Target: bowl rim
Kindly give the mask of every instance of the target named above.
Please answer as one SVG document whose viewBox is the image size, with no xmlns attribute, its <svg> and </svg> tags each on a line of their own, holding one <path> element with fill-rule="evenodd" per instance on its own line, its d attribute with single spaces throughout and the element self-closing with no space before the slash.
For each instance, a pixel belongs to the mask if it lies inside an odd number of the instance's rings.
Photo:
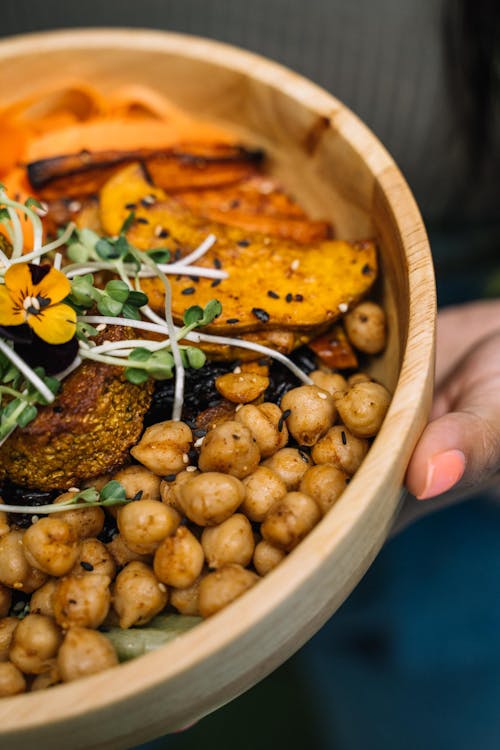
<svg viewBox="0 0 500 750">
<path fill-rule="evenodd" d="M 0 61 L 25 53 L 30 54 L 76 46 L 88 48 L 114 47 L 174 53 L 202 61 L 209 55 L 211 63 L 219 63 L 241 72 L 272 88 L 277 89 L 322 115 L 334 119 L 335 127 L 363 159 L 377 180 L 377 186 L 385 195 L 406 249 L 410 315 L 398 384 L 387 417 L 358 474 L 370 478 L 372 489 L 381 491 L 388 475 L 387 467 L 380 472 L 377 467 L 384 464 L 384 444 L 393 446 L 400 456 L 408 458 L 424 423 L 421 413 L 429 396 L 429 380 L 432 376 L 434 342 L 433 337 L 436 304 L 432 263 L 424 226 L 414 199 L 404 179 L 386 149 L 357 116 L 332 95 L 300 75 L 281 65 L 252 52 L 210 39 L 166 31 L 101 27 L 84 29 L 63 29 L 19 35 L 0 40 Z M 351 544 L 370 501 L 357 498 L 355 479 L 332 510 L 280 566 L 231 606 L 153 653 L 77 682 L 56 686 L 46 693 L 26 694 L 0 700 L 1 734 L 29 731 L 84 716 L 96 708 L 93 702 L 94 692 L 100 695 L 98 710 L 102 713 L 120 701 L 129 701 L 140 691 L 150 692 L 199 663 L 225 651 L 229 632 L 232 647 L 239 640 L 250 642 L 252 628 L 270 616 L 272 610 L 277 612 L 293 591 L 313 580 L 314 569 L 336 549 L 338 561 Z M 367 553 L 368 564 L 381 546 L 383 539 L 377 539 Z M 316 630 L 315 626 L 305 634 L 304 641 Z M 397 423 L 398 436 L 390 435 Z M 401 214 L 398 209 L 398 202 L 406 208 Z M 63 691 L 64 701 L 57 700 Z M 388 534 L 391 518 L 386 523 Z"/>
</svg>

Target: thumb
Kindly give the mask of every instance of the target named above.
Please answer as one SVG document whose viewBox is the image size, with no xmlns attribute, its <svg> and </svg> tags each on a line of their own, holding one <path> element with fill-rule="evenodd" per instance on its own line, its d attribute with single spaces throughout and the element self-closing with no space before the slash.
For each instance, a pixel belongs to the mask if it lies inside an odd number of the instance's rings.
<svg viewBox="0 0 500 750">
<path fill-rule="evenodd" d="M 417 445 L 407 470 L 406 483 L 408 490 L 419 499 L 427 499 L 443 493 L 460 483 L 461 487 L 476 486 L 481 484 L 500 468 L 500 332 L 478 343 L 461 361 L 436 394 L 431 421 L 425 429 Z"/>
</svg>

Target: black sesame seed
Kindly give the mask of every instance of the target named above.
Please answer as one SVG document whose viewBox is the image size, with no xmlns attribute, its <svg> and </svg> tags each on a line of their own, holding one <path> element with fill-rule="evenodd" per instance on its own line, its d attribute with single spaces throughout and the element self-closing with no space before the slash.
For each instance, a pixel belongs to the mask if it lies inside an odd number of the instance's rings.
<svg viewBox="0 0 500 750">
<path fill-rule="evenodd" d="M 134 496 L 132 499 L 133 501 L 137 501 L 141 499 L 143 495 L 143 490 L 139 490 Z"/>
<path fill-rule="evenodd" d="M 252 308 L 252 313 L 257 319 L 263 323 L 267 323 L 269 320 L 270 316 L 268 312 L 261 308 Z"/>
<path fill-rule="evenodd" d="M 214 267 L 217 269 L 221 269 L 222 265 L 222 264 L 219 258 L 215 258 L 213 262 Z"/>
<path fill-rule="evenodd" d="M 345 431 L 342 430 L 341 433 L 341 437 L 343 445 L 345 445 L 347 444 L 347 440 Z"/>
<path fill-rule="evenodd" d="M 149 220 L 147 218 L 143 217 L 138 217 L 136 220 L 137 223 L 147 225 L 149 224 Z"/>
<path fill-rule="evenodd" d="M 192 276 L 191 279 L 193 283 L 199 283 L 199 276 Z"/>
<path fill-rule="evenodd" d="M 269 364 L 269 360 L 267 357 L 263 357 L 258 360 L 258 364 L 262 366 L 266 366 Z"/>
<path fill-rule="evenodd" d="M 373 272 L 373 270 L 369 264 L 368 263 L 363 266 L 362 271 L 361 271 L 363 275 L 371 275 Z"/>
<path fill-rule="evenodd" d="M 164 477 L 164 480 L 168 482 L 172 482 L 175 481 L 176 477 L 176 474 L 169 474 Z"/>
<path fill-rule="evenodd" d="M 220 284 L 222 280 L 220 279 L 214 279 L 211 283 L 211 287 L 215 288 L 216 287 Z"/>
<path fill-rule="evenodd" d="M 128 210 L 132 210 L 136 209 L 137 206 L 136 203 L 132 203 L 134 202 L 125 204 L 125 208 Z"/>
<path fill-rule="evenodd" d="M 280 295 L 275 292 L 271 290 L 268 290 L 267 292 L 267 296 L 274 299 L 279 299 L 280 297 Z"/>
<path fill-rule="evenodd" d="M 300 302 L 302 302 L 304 298 L 302 294 L 296 294 L 295 297 L 295 301 Z"/>
<path fill-rule="evenodd" d="M 309 455 L 310 454 L 306 453 L 300 446 L 298 450 L 300 458 L 306 463 L 308 463 L 310 462 Z"/>
<path fill-rule="evenodd" d="M 202 428 L 196 428 L 193 433 L 195 437 L 200 438 L 200 437 L 204 437 L 207 433 L 207 430 L 206 430 Z"/>
<path fill-rule="evenodd" d="M 235 324 L 239 323 L 239 319 L 237 318 L 231 318 L 226 320 L 227 324 Z"/>
<path fill-rule="evenodd" d="M 284 422 L 291 414 L 291 410 L 287 408 L 282 414 L 279 419 L 277 427 L 279 432 L 282 432 L 283 428 Z"/>
<path fill-rule="evenodd" d="M 246 240 L 242 240 L 237 242 L 238 246 L 243 247 L 247 247 L 251 244 L 250 241 Z"/>
<path fill-rule="evenodd" d="M 191 295 L 195 293 L 195 287 L 188 287 L 184 289 L 181 292 L 182 295 Z"/>
<path fill-rule="evenodd" d="M 90 563 L 86 561 L 81 561 L 80 564 L 83 569 L 89 572 L 91 572 L 94 570 L 94 566 Z"/>
<path fill-rule="evenodd" d="M 288 303 L 292 302 L 293 298 L 293 295 L 290 293 L 288 293 L 285 298 L 286 302 Z"/>
<path fill-rule="evenodd" d="M 158 232 L 158 237 L 161 238 L 165 238 L 169 237 L 170 234 L 168 230 L 164 228 L 160 228 L 162 229 Z"/>
<path fill-rule="evenodd" d="M 238 199 L 234 199 L 229 204 L 231 209 L 237 208 L 240 206 L 240 202 Z"/>
<path fill-rule="evenodd" d="M 176 248 L 176 249 L 173 255 L 174 260 L 176 260 L 176 261 L 180 259 L 182 255 L 182 251 L 181 248 Z"/>
<path fill-rule="evenodd" d="M 57 405 L 52 408 L 53 412 L 58 414 L 63 412 L 64 410 L 62 406 L 58 405 Z"/>
</svg>

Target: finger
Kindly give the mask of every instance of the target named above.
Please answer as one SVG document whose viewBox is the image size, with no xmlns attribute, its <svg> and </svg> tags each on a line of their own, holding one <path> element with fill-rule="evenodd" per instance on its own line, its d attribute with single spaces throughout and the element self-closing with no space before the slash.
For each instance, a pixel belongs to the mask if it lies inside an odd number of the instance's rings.
<svg viewBox="0 0 500 750">
<path fill-rule="evenodd" d="M 460 483 L 460 487 L 477 486 L 499 469 L 500 465 L 500 333 L 483 341 L 464 358 L 436 395 L 433 416 L 437 417 L 427 425 L 414 452 L 407 471 L 406 484 L 410 492 L 420 499 L 425 499 L 439 495 Z"/>
</svg>

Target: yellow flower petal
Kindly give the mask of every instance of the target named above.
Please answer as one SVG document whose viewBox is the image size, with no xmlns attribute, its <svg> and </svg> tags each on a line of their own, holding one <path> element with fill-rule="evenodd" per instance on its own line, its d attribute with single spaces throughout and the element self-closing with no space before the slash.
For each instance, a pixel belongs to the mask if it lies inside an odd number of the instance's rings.
<svg viewBox="0 0 500 750">
<path fill-rule="evenodd" d="M 52 268 L 35 288 L 35 295 L 43 297 L 45 299 L 50 299 L 52 305 L 60 302 L 71 292 L 71 284 L 68 278 L 59 270 Z"/>
<path fill-rule="evenodd" d="M 13 264 L 7 269 L 4 277 L 5 285 L 9 292 L 14 303 L 22 308 L 24 299 L 28 296 L 36 296 L 28 264 L 23 263 Z"/>
<path fill-rule="evenodd" d="M 29 315 L 27 321 L 37 336 L 50 344 L 62 344 L 67 342 L 75 335 L 77 315 L 75 311 L 67 305 L 63 304 L 57 304 L 46 308 L 36 315 Z"/>
<path fill-rule="evenodd" d="M 7 326 L 12 326 L 19 325 L 25 322 L 24 311 L 20 310 L 15 311 L 13 300 L 9 292 L 6 287 L 2 285 L 0 288 L 0 325 Z"/>
</svg>

